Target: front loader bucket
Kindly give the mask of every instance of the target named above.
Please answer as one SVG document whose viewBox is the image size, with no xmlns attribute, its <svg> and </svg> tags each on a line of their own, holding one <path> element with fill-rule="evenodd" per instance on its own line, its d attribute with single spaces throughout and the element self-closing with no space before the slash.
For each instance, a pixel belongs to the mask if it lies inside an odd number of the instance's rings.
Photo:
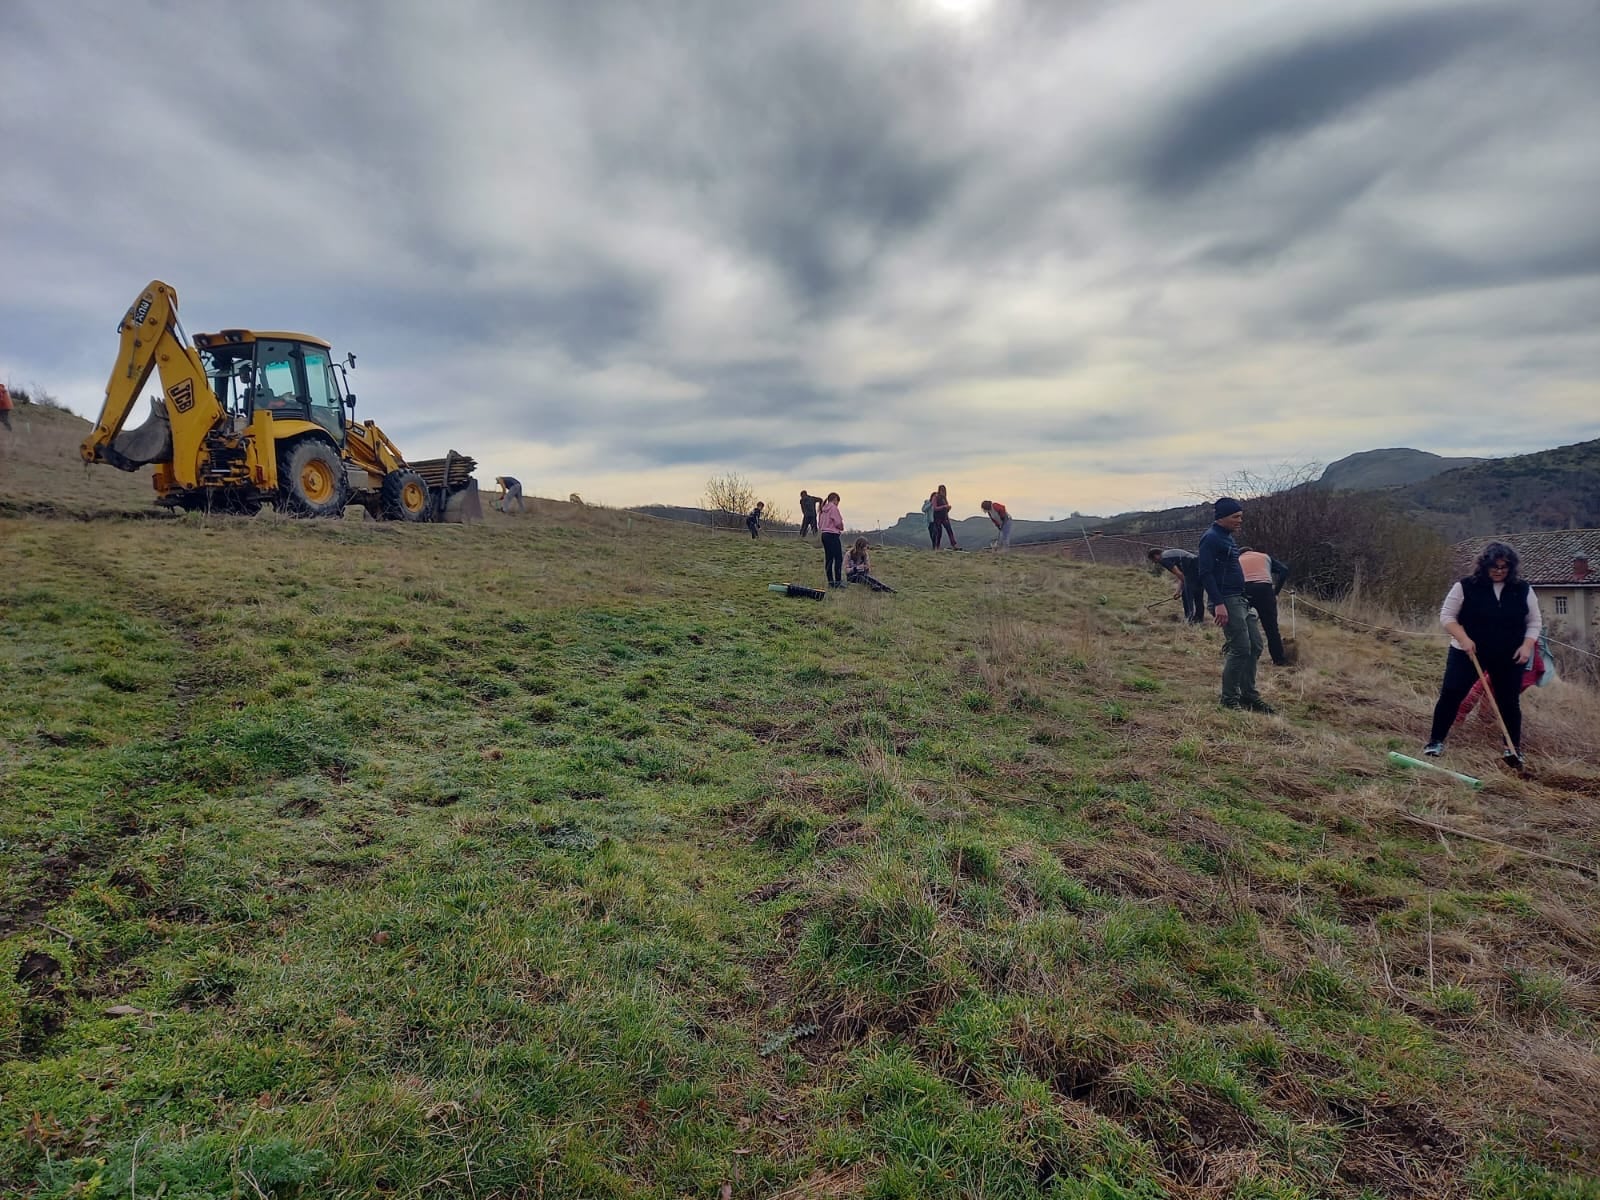
<svg viewBox="0 0 1600 1200">
<path fill-rule="evenodd" d="M 170 420 L 163 399 L 151 397 L 152 412 L 145 423 L 137 428 L 120 433 L 102 452 L 103 460 L 123 471 L 134 471 L 151 463 L 172 461 L 173 444 Z"/>
<path fill-rule="evenodd" d="M 444 523 L 469 524 L 480 523 L 485 519 L 477 480 L 468 480 L 466 485 L 448 495 L 442 508 L 436 516 L 434 520 Z"/>
<path fill-rule="evenodd" d="M 451 450 L 443 458 L 411 461 L 408 465 L 422 478 L 434 499 L 432 520 L 436 522 L 465 524 L 482 522 L 484 517 L 477 481 L 471 477 L 477 463 L 474 459 Z"/>
</svg>

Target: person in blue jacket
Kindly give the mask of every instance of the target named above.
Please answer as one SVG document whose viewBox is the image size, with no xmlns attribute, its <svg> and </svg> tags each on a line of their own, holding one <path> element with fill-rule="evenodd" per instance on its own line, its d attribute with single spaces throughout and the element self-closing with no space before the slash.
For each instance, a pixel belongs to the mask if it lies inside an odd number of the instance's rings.
<svg viewBox="0 0 1600 1200">
<path fill-rule="evenodd" d="M 1274 712 L 1256 689 L 1256 669 L 1264 644 L 1260 624 L 1246 597 L 1245 577 L 1239 562 L 1240 552 L 1232 534 L 1243 525 L 1243 504 L 1234 497 L 1221 497 L 1214 503 L 1214 523 L 1201 539 L 1198 548 L 1199 572 L 1215 624 L 1224 631 L 1225 649 L 1221 688 L 1222 707 L 1264 713 Z"/>
</svg>

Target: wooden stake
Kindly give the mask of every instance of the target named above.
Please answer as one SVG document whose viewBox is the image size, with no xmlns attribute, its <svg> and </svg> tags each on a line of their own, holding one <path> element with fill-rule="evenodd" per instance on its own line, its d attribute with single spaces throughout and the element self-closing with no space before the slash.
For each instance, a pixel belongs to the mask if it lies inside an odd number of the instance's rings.
<svg viewBox="0 0 1600 1200">
<path fill-rule="evenodd" d="M 1400 817 L 1405 821 L 1443 833 L 1507 849 L 1586 874 L 1593 875 L 1600 881 L 1600 868 L 1590 867 L 1511 843 L 1458 829 L 1424 819 L 1408 812 L 1401 812 Z"/>
</svg>

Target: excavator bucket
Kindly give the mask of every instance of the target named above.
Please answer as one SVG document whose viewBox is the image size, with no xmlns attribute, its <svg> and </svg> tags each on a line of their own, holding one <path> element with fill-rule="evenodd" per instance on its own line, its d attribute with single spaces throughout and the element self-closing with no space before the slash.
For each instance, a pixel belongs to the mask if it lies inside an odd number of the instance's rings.
<svg viewBox="0 0 1600 1200">
<path fill-rule="evenodd" d="M 124 470 L 134 470 L 150 463 L 171 461 L 173 454 L 173 441 L 170 420 L 163 399 L 151 397 L 152 411 L 144 424 L 135 429 L 122 432 L 112 440 L 104 457 L 109 462 Z"/>
<path fill-rule="evenodd" d="M 465 486 L 447 495 L 442 510 L 438 511 L 434 519 L 439 522 L 465 524 L 481 523 L 484 519 L 479 488 L 476 479 L 469 479 Z"/>
<path fill-rule="evenodd" d="M 410 462 L 409 467 L 419 474 L 433 497 L 432 520 L 436 522 L 466 524 L 483 522 L 483 511 L 477 481 L 471 476 L 477 465 L 474 459 L 451 450 L 443 458 Z"/>
</svg>

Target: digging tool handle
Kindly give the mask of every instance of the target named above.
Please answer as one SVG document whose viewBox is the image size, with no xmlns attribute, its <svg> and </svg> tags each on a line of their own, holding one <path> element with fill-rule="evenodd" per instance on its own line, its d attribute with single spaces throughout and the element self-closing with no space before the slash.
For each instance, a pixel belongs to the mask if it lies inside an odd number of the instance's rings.
<svg viewBox="0 0 1600 1200">
<path fill-rule="evenodd" d="M 1495 717 L 1503 737 L 1506 749 L 1510 755 L 1514 757 L 1520 766 L 1521 756 L 1512 739 L 1494 694 L 1493 688 L 1474 650 L 1469 650 L 1468 654 L 1477 674 L 1484 691 L 1484 695 Z"/>
<path fill-rule="evenodd" d="M 1468 784 L 1475 789 L 1482 787 L 1482 780 L 1394 751 L 1387 754 L 1390 761 L 1399 765 L 1423 769 L 1451 777 Z"/>
</svg>

